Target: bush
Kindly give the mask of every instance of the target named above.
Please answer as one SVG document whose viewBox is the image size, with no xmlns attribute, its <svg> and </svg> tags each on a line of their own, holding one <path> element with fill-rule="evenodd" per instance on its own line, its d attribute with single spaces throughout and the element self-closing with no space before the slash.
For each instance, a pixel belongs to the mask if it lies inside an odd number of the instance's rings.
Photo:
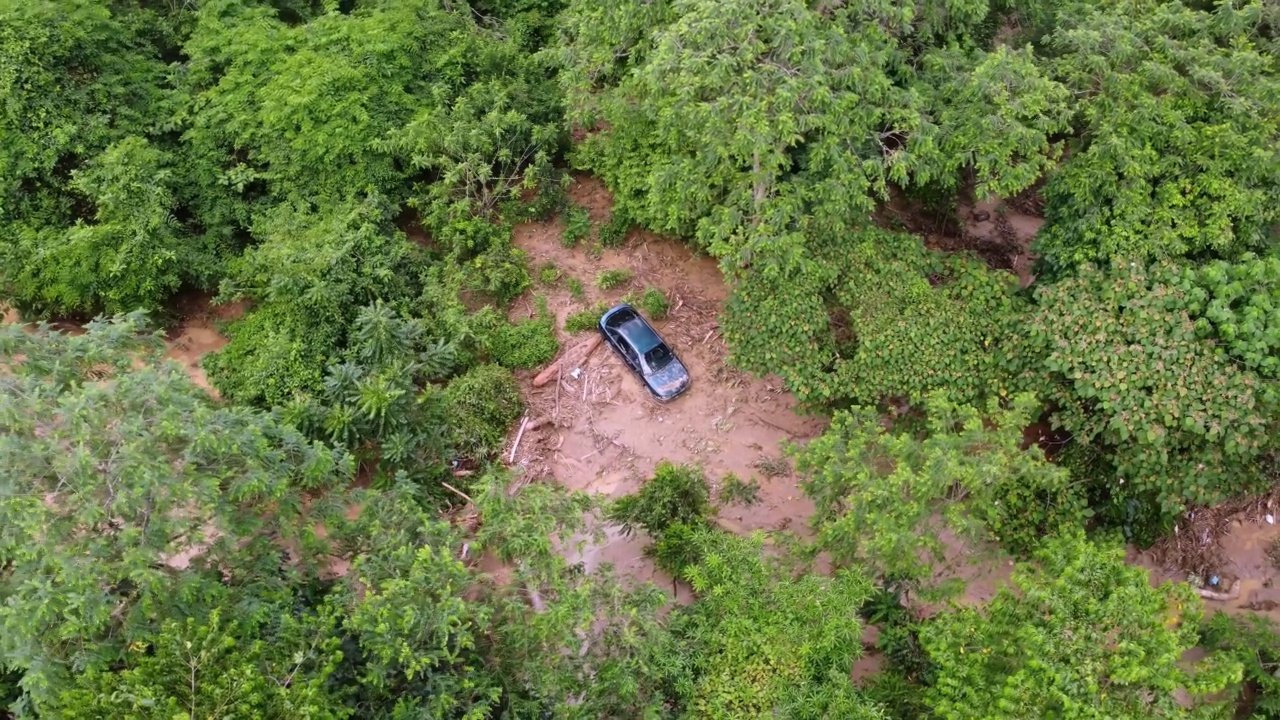
<svg viewBox="0 0 1280 720">
<path fill-rule="evenodd" d="M 630 218 L 615 209 L 609 221 L 602 225 L 599 232 L 599 240 L 601 245 L 605 247 L 613 247 L 622 245 L 625 240 L 626 235 L 632 224 Z"/>
<path fill-rule="evenodd" d="M 501 305 L 507 305 L 532 285 L 526 264 L 525 252 L 504 243 L 496 244 L 475 258 L 465 267 L 467 287 L 484 293 Z"/>
<path fill-rule="evenodd" d="M 565 227 L 562 237 L 562 243 L 564 247 L 571 248 L 590 235 L 592 228 L 591 221 L 587 210 L 575 204 L 568 207 L 564 213 Z"/>
<path fill-rule="evenodd" d="M 538 317 L 512 324 L 491 307 L 485 307 L 473 317 L 473 326 L 480 351 L 493 363 L 512 369 L 538 367 L 554 357 L 560 346 L 554 335 L 553 318 L 546 310 L 544 299 Z"/>
<path fill-rule="evenodd" d="M 634 302 L 650 318 L 657 320 L 665 318 L 670 309 L 670 302 L 664 293 L 657 288 L 650 287 Z"/>
<path fill-rule="evenodd" d="M 1280 678 L 1273 674 L 1280 660 L 1280 629 L 1271 618 L 1252 614 L 1236 618 L 1219 611 L 1203 626 L 1201 645 L 1219 654 L 1225 654 L 1243 665 L 1243 683 L 1234 690 L 1240 705 L 1235 717 L 1268 718 L 1280 717 Z"/>
<path fill-rule="evenodd" d="M 562 276 L 562 272 L 552 263 L 548 262 L 541 267 L 539 271 L 539 280 L 542 284 L 550 286 L 556 284 Z"/>
<path fill-rule="evenodd" d="M 231 341 L 220 352 L 207 355 L 202 362 L 212 384 L 223 397 L 234 402 L 267 408 L 284 405 L 300 393 L 312 393 L 320 390 L 323 375 L 332 351 L 338 346 L 341 339 L 339 330 L 314 318 L 298 316 L 278 304 L 253 309 L 243 318 L 231 324 L 226 332 Z"/>
<path fill-rule="evenodd" d="M 501 448 L 508 429 L 523 410 L 518 384 L 510 371 L 497 365 L 490 364 L 477 367 L 451 381 L 444 390 L 443 403 L 445 414 L 450 420 L 449 432 L 453 449 L 463 457 L 479 459 L 495 453 Z"/>
<path fill-rule="evenodd" d="M 622 285 L 630 280 L 633 276 L 633 272 L 625 269 L 616 269 L 602 272 L 598 275 L 595 283 L 598 288 L 602 290 L 609 290 Z"/>
<path fill-rule="evenodd" d="M 676 523 L 695 526 L 705 521 L 711 512 L 709 485 L 701 468 L 662 461 L 658 465 L 653 476 L 639 492 L 620 498 L 608 509 L 608 519 L 620 525 L 625 534 L 631 535 L 638 526 L 653 538 L 659 538 L 668 527 Z"/>
<path fill-rule="evenodd" d="M 759 502 L 760 483 L 754 477 L 744 481 L 731 471 L 722 478 L 717 497 L 720 504 L 740 504 L 746 506 L 750 506 Z"/>
<path fill-rule="evenodd" d="M 599 303 L 591 307 L 570 314 L 565 321 L 564 326 L 565 332 L 574 333 L 588 331 L 596 328 L 603 314 L 609 307 L 603 303 Z"/>
</svg>

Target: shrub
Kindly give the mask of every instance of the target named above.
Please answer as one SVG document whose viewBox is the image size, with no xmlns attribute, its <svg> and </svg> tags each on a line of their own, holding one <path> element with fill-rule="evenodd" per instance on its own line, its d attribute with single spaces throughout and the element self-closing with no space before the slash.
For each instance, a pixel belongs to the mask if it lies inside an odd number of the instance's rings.
<svg viewBox="0 0 1280 720">
<path fill-rule="evenodd" d="M 718 494 L 718 499 L 721 504 L 740 504 L 746 506 L 750 506 L 759 502 L 760 483 L 754 477 L 744 481 L 731 471 L 722 478 Z"/>
<path fill-rule="evenodd" d="M 592 224 L 587 210 L 575 204 L 569 206 L 564 213 L 565 227 L 562 237 L 562 243 L 564 247 L 572 248 L 591 234 Z"/>
<path fill-rule="evenodd" d="M 537 367 L 552 359 L 560 347 L 554 335 L 553 318 L 546 310 L 544 298 L 537 318 L 511 323 L 492 307 L 484 308 L 473 316 L 473 329 L 479 349 L 491 362 L 512 369 Z"/>
<path fill-rule="evenodd" d="M 231 324 L 226 332 L 231 341 L 220 352 L 207 355 L 202 362 L 212 384 L 224 398 L 237 403 L 267 408 L 284 405 L 298 394 L 318 392 L 332 350 L 340 343 L 340 329 L 312 317 L 300 316 L 291 311 L 294 307 L 273 304 L 252 310 L 243 318 Z"/>
<path fill-rule="evenodd" d="M 508 304 L 530 287 L 531 281 L 526 264 L 525 252 L 504 243 L 494 245 L 471 261 L 465 268 L 467 286 L 484 293 L 501 305 Z"/>
<path fill-rule="evenodd" d="M 662 461 L 656 468 L 654 477 L 648 481 L 640 491 L 617 500 L 608 511 L 608 519 L 620 525 L 625 534 L 630 535 L 638 527 L 656 539 L 672 524 L 696 525 L 705 521 L 711 512 L 709 486 L 701 468 Z"/>
<path fill-rule="evenodd" d="M 571 314 L 565 319 L 564 328 L 566 332 L 573 333 L 588 331 L 596 328 L 603 314 L 609 307 L 603 303 L 598 304 Z"/>
<path fill-rule="evenodd" d="M 1280 628 L 1268 617 L 1251 614 L 1240 617 L 1233 617 L 1220 611 L 1214 614 L 1202 628 L 1202 645 L 1220 655 L 1226 655 L 1243 665 L 1243 682 L 1235 691 L 1240 704 L 1236 717 L 1266 718 L 1280 716 L 1280 678 L 1273 673 L 1280 660 Z"/>
<path fill-rule="evenodd" d="M 598 275 L 595 283 L 598 288 L 602 290 L 609 290 L 622 285 L 629 281 L 633 276 L 632 271 L 624 269 L 616 269 L 602 272 Z"/>
<path fill-rule="evenodd" d="M 476 459 L 488 456 L 500 449 L 509 426 L 518 418 L 523 408 L 518 385 L 510 371 L 497 365 L 480 365 L 447 384 L 443 394 L 443 406 L 450 421 L 449 432 L 453 449 L 462 456 Z"/>
<path fill-rule="evenodd" d="M 609 221 L 602 225 L 599 232 L 599 239 L 601 246 L 610 247 L 620 246 L 625 240 L 626 235 L 632 224 L 630 218 L 616 209 Z"/>
<path fill-rule="evenodd" d="M 650 287 L 634 302 L 650 318 L 658 320 L 665 318 L 670 309 L 670 302 L 664 293 L 656 288 Z"/>
<path fill-rule="evenodd" d="M 545 285 L 553 285 L 558 282 L 563 273 L 552 263 L 548 262 L 540 268 L 538 277 L 540 282 Z"/>
</svg>

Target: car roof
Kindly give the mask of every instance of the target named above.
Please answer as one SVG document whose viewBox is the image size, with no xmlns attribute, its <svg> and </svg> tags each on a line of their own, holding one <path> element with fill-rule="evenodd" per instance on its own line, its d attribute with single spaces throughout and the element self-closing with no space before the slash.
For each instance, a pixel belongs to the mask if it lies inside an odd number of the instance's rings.
<svg viewBox="0 0 1280 720">
<path fill-rule="evenodd" d="M 618 331 L 623 334 L 638 352 L 644 353 L 663 343 L 652 328 L 641 317 L 637 316 L 617 327 Z"/>
<path fill-rule="evenodd" d="M 657 346 L 665 344 L 643 317 L 631 305 L 623 304 L 614 307 L 607 311 L 602 319 L 601 323 L 619 332 L 639 353 L 645 353 Z"/>
</svg>

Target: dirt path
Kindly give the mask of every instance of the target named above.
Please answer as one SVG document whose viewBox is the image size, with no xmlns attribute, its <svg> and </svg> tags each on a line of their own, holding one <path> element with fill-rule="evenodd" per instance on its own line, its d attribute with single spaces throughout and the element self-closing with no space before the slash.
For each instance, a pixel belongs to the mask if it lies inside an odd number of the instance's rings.
<svg viewBox="0 0 1280 720">
<path fill-rule="evenodd" d="M 749 507 L 731 505 L 721 512 L 721 525 L 736 532 L 785 529 L 803 530 L 813 507 L 802 495 L 788 463 L 781 460 L 783 442 L 812 439 L 824 429 L 826 419 L 796 415 L 794 399 L 776 379 L 755 380 L 727 367 L 717 317 L 729 293 L 714 260 L 693 254 L 685 244 L 633 229 L 623 247 L 607 249 L 592 258 L 589 240 L 570 250 L 561 244 L 562 223 L 556 221 L 517 226 L 513 242 L 527 253 L 536 285 L 531 293 L 544 295 L 561 328 L 568 314 L 600 302 L 617 303 L 628 293 L 655 287 L 666 293 L 672 308 L 668 318 L 653 323 L 692 373 L 691 390 L 666 405 L 656 402 L 610 349 L 601 345 L 588 358 L 539 389 L 532 386 L 532 372 L 521 379 L 531 416 L 552 418 L 552 423 L 523 437 L 514 462 L 531 479 L 551 478 L 568 488 L 615 497 L 636 491 L 661 460 L 701 465 L 716 488 L 728 472 L 760 483 L 759 502 Z M 587 549 L 580 558 L 589 568 L 608 561 L 623 575 L 663 581 L 640 551 L 648 540 L 613 535 L 603 545 Z M 571 197 L 589 210 L 595 222 L 607 220 L 611 199 L 595 178 L 579 177 L 570 188 Z M 595 278 L 605 270 L 629 269 L 634 275 L 630 282 L 606 292 L 595 288 Z M 529 295 L 513 305 L 512 317 L 533 315 L 536 301 Z M 541 271 L 553 265 L 560 277 L 551 285 L 536 282 Z M 570 277 L 582 283 L 585 296 L 576 300 L 568 289 Z M 559 331 L 566 347 L 590 335 L 569 336 Z"/>
</svg>

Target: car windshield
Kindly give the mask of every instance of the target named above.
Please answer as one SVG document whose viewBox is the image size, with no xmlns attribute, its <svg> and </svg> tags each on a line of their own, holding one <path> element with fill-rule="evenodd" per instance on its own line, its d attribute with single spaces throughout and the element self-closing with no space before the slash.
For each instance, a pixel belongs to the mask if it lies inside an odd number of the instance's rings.
<svg viewBox="0 0 1280 720">
<path fill-rule="evenodd" d="M 665 368 L 674 357 L 666 345 L 660 344 L 645 352 L 645 362 L 651 371 L 659 371 Z"/>
</svg>

